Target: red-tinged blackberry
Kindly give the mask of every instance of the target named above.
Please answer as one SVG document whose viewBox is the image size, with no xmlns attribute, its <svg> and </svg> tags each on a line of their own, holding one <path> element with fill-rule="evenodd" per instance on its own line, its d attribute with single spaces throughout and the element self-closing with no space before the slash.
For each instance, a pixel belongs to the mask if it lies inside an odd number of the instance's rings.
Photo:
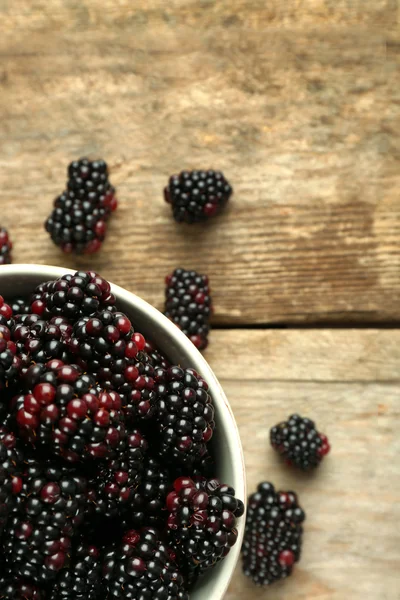
<svg viewBox="0 0 400 600">
<path fill-rule="evenodd" d="M 23 467 L 23 456 L 21 452 L 17 447 L 15 436 L 2 428 L 0 431 L 0 537 L 7 523 L 7 521 L 15 506 L 17 497 L 22 493 L 22 479 L 21 475 Z"/>
<path fill-rule="evenodd" d="M 4 227 L 0 227 L 0 265 L 10 264 L 12 260 L 11 253 L 12 247 L 12 243 L 9 237 L 8 231 Z"/>
<path fill-rule="evenodd" d="M 195 481 L 187 477 L 181 477 L 174 482 L 174 490 L 167 497 L 167 508 L 169 512 L 167 523 L 168 539 L 170 545 L 176 554 L 177 561 L 185 575 L 192 583 L 197 575 L 212 567 L 229 553 L 231 547 L 236 543 L 238 534 L 236 527 L 237 518 L 241 517 L 244 512 L 244 506 L 242 501 L 236 498 L 234 489 L 214 479 L 207 480 L 203 478 L 199 478 Z"/>
<path fill-rule="evenodd" d="M 277 492 L 271 483 L 266 482 L 259 484 L 256 492 L 249 497 L 245 534 L 242 550 L 243 572 L 258 585 L 269 585 L 292 574 L 293 564 L 300 559 L 303 529 L 302 524 L 305 519 L 305 514 L 299 505 L 295 492 Z"/>
<path fill-rule="evenodd" d="M 39 589 L 36 585 L 32 583 L 17 577 L 0 576 L 0 600 L 45 600 L 46 596 L 44 591 Z"/>
<path fill-rule="evenodd" d="M 31 312 L 30 307 L 30 299 L 28 298 L 13 298 L 9 303 L 12 309 L 13 313 L 14 316 L 19 315 L 25 315 L 30 313 Z"/>
<path fill-rule="evenodd" d="M 8 316 L 9 305 L 5 304 L 2 297 L 0 295 L 0 390 L 1 394 L 0 399 L 0 410 L 4 405 L 6 398 L 5 390 L 11 387 L 17 380 L 22 368 L 22 361 L 17 355 L 17 348 L 15 343 L 12 339 L 11 331 L 14 321 Z"/>
<path fill-rule="evenodd" d="M 156 378 L 158 402 L 157 417 L 159 433 L 159 456 L 166 464 L 183 465 L 190 469 L 206 455 L 208 443 L 212 437 L 215 425 L 212 399 L 208 391 L 208 385 L 193 368 L 184 370 L 177 366 L 173 366 L 166 371 L 160 369 Z"/>
<path fill-rule="evenodd" d="M 54 316 L 66 317 L 72 324 L 83 316 L 90 316 L 101 310 L 107 309 L 112 310 L 116 302 L 115 296 L 111 291 L 111 285 L 96 273 L 91 271 L 87 272 L 77 271 L 73 275 L 67 274 L 56 280 L 43 283 L 37 287 L 31 299 L 31 312 L 39 315 L 47 321 Z"/>
<path fill-rule="evenodd" d="M 105 458 L 112 455 L 114 451 L 125 438 L 125 431 L 121 409 L 121 400 L 117 392 L 98 391 L 94 377 L 82 371 L 77 365 L 65 365 L 59 360 L 51 360 L 46 365 L 38 364 L 32 365 L 25 374 L 24 381 L 30 393 L 17 396 L 13 400 L 13 411 L 16 416 L 16 423 L 21 436 L 33 445 L 41 447 L 71 462 L 77 462 L 91 458 Z"/>
<path fill-rule="evenodd" d="M 189 600 L 189 595 L 184 589 L 184 580 L 172 558 L 168 548 L 159 538 L 155 530 L 151 529 L 145 529 L 139 532 L 132 530 L 125 533 L 122 543 L 106 553 L 104 561 L 103 574 L 107 593 L 103 596 L 108 600 Z"/>
<path fill-rule="evenodd" d="M 72 327 L 66 318 L 60 317 L 53 317 L 48 321 L 42 320 L 40 316 L 36 314 L 22 314 L 15 317 L 14 325 L 11 330 L 12 340 L 16 343 L 17 349 L 17 354 L 22 361 L 24 366 L 29 366 L 30 362 L 43 363 L 53 359 L 67 360 L 67 343 L 72 333 Z"/>
<path fill-rule="evenodd" d="M 66 567 L 60 573 L 48 597 L 48 600 L 95 600 L 104 598 L 103 589 L 101 581 L 101 556 L 97 547 L 80 542 L 73 551 Z"/>
<path fill-rule="evenodd" d="M 22 479 L 23 483 L 22 492 L 23 500 L 7 525 L 4 536 L 3 551 L 13 575 L 35 581 L 38 585 L 54 580 L 66 563 L 71 544 L 71 540 L 77 533 L 83 522 L 86 504 L 87 480 L 69 467 L 48 460 L 25 457 Z"/>
<path fill-rule="evenodd" d="M 212 170 L 204 171 L 183 171 L 178 175 L 174 175 L 170 177 L 168 185 L 164 191 L 165 201 L 171 204 L 174 218 L 177 222 L 183 222 L 192 223 L 204 221 L 218 214 L 228 201 L 233 192 L 232 187 L 221 172 Z"/>
<path fill-rule="evenodd" d="M 172 481 L 168 469 L 153 458 L 149 456 L 145 461 L 140 484 L 135 493 L 132 505 L 128 515 L 132 526 L 140 528 L 144 526 L 153 527 L 157 529 L 163 529 L 167 518 L 166 503 L 166 498 L 172 487 Z"/>
<path fill-rule="evenodd" d="M 116 210 L 118 202 L 115 193 L 115 189 L 110 183 L 108 179 L 108 167 L 106 162 L 102 160 L 97 160 L 91 161 L 85 157 L 71 163 L 68 168 L 68 179 L 67 186 L 70 197 L 75 200 L 88 201 L 94 206 L 105 211 L 105 218 L 108 218 L 111 213 Z"/>
<path fill-rule="evenodd" d="M 123 512 L 129 510 L 134 500 L 135 491 L 141 481 L 145 456 L 148 449 L 148 443 L 139 430 L 133 430 L 128 433 L 125 442 L 120 444 L 114 457 L 106 462 L 99 465 L 96 470 L 95 475 L 91 478 L 88 496 L 88 513 L 103 517 L 112 518 L 120 516 Z"/>
<path fill-rule="evenodd" d="M 189 271 L 179 268 L 166 277 L 166 293 L 165 310 L 164 314 L 182 330 L 198 349 L 202 350 L 206 348 L 208 344 L 208 335 L 210 328 L 209 322 L 212 311 L 212 304 L 207 276 L 198 274 L 196 271 Z"/>
<path fill-rule="evenodd" d="M 325 435 L 317 431 L 315 424 L 312 420 L 293 414 L 285 421 L 280 423 L 271 429 L 270 434 L 270 439 L 272 447 L 284 458 L 288 465 L 293 465 L 307 471 L 317 467 L 325 456 L 329 453 L 330 447 L 328 439 Z"/>
</svg>

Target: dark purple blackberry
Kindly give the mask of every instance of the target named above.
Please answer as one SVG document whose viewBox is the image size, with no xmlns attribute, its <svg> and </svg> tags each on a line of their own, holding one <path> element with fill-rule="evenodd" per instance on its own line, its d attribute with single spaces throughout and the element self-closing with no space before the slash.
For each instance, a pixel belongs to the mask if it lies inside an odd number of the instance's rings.
<svg viewBox="0 0 400 600">
<path fill-rule="evenodd" d="M 189 595 L 184 589 L 184 580 L 172 559 L 167 546 L 158 537 L 154 529 L 146 529 L 140 532 L 129 531 L 125 534 L 122 543 L 105 554 L 103 573 L 108 598 L 118 600 L 189 600 Z"/>
<path fill-rule="evenodd" d="M 72 328 L 67 319 L 60 317 L 54 317 L 48 321 L 42 320 L 40 316 L 36 314 L 24 314 L 15 316 L 14 325 L 11 330 L 12 340 L 16 343 L 17 349 L 17 354 L 22 361 L 24 366 L 29 366 L 31 362 L 40 363 L 44 363 L 53 358 L 63 360 L 67 360 L 67 343 L 72 333 Z"/>
<path fill-rule="evenodd" d="M 47 600 L 95 600 L 104 598 L 103 590 L 101 580 L 101 558 L 99 550 L 94 546 L 83 543 L 79 543 L 72 553 L 71 557 L 68 561 L 68 565 L 61 571 L 49 595 Z"/>
<path fill-rule="evenodd" d="M 14 435 L 1 428 L 0 433 L 0 539 L 8 519 L 15 507 L 17 497 L 21 494 L 22 488 L 22 479 L 21 475 L 23 467 L 23 456 L 19 448 L 17 448 L 16 439 Z"/>
<path fill-rule="evenodd" d="M 317 467 L 330 450 L 328 439 L 325 435 L 318 432 L 313 421 L 293 413 L 286 421 L 280 423 L 271 429 L 270 434 L 270 439 L 272 447 L 281 455 L 289 466 L 293 465 L 307 471 Z"/>
<path fill-rule="evenodd" d="M 0 265 L 9 264 L 12 262 L 11 252 L 12 248 L 12 243 L 9 237 L 8 231 L 4 227 L 0 227 Z"/>
<path fill-rule="evenodd" d="M 177 222 L 183 222 L 192 223 L 204 221 L 218 214 L 228 201 L 232 193 L 232 188 L 221 172 L 212 170 L 204 171 L 198 171 L 183 171 L 178 175 L 174 175 L 170 177 L 168 186 L 164 190 L 165 200 L 171 204 L 174 218 Z"/>
<path fill-rule="evenodd" d="M 140 484 L 135 493 L 130 514 L 130 522 L 133 527 L 140 528 L 144 526 L 153 527 L 157 529 L 163 529 L 167 517 L 166 506 L 166 498 L 169 492 L 172 488 L 172 482 L 170 474 L 167 468 L 151 457 L 147 457 L 145 461 Z"/>
<path fill-rule="evenodd" d="M 115 295 L 111 291 L 110 284 L 94 272 L 77 271 L 73 275 L 67 274 L 56 280 L 43 283 L 37 287 L 31 299 L 31 312 L 38 315 L 47 320 L 54 316 L 67 318 L 73 325 L 80 317 L 94 315 L 97 311 L 107 309 L 112 310 L 116 301 Z"/>
<path fill-rule="evenodd" d="M 45 592 L 32 583 L 17 577 L 8 577 L 0 576 L 0 600 L 45 600 L 46 598 Z"/>
<path fill-rule="evenodd" d="M 300 559 L 303 529 L 302 524 L 305 519 L 305 514 L 299 505 L 296 494 L 292 492 L 276 492 L 274 487 L 271 483 L 265 482 L 258 485 L 257 492 L 249 497 L 245 535 L 242 548 L 243 570 L 246 576 L 250 577 L 256 585 L 269 585 L 292 574 L 293 564 Z"/>
<path fill-rule="evenodd" d="M 54 580 L 66 563 L 72 539 L 77 533 L 83 522 L 86 504 L 87 480 L 69 467 L 48 460 L 25 457 L 22 479 L 22 501 L 10 519 L 4 533 L 3 551 L 12 573 L 19 577 L 33 580 L 39 585 Z"/>
<path fill-rule="evenodd" d="M 135 491 L 141 481 L 145 456 L 148 449 L 148 443 L 139 430 L 131 430 L 126 439 L 119 447 L 114 457 L 105 463 L 98 466 L 94 475 L 90 480 L 88 498 L 89 504 L 88 509 L 89 515 L 114 518 L 129 510 L 134 501 Z"/>
<path fill-rule="evenodd" d="M 105 161 L 90 161 L 86 158 L 69 164 L 67 190 L 55 199 L 53 211 L 45 223 L 45 227 L 55 244 L 67 253 L 90 254 L 97 252 L 101 246 L 106 234 L 106 222 L 112 213 L 117 207 L 117 201 L 115 195 L 115 190 L 108 181 L 108 170 Z"/>
<path fill-rule="evenodd" d="M 9 303 L 12 309 L 13 313 L 14 316 L 19 315 L 26 315 L 30 313 L 30 299 L 28 298 L 13 298 Z"/>
<path fill-rule="evenodd" d="M 192 369 L 184 370 L 177 366 L 173 366 L 166 371 L 158 370 L 156 378 L 157 384 L 158 408 L 157 415 L 159 454 L 165 464 L 182 465 L 191 470 L 206 455 L 208 443 L 212 437 L 215 425 L 214 418 L 214 409 L 211 397 L 208 391 L 208 384 Z"/>
<path fill-rule="evenodd" d="M 0 407 L 2 406 L 6 397 L 5 390 L 14 383 L 19 375 L 22 368 L 22 361 L 17 355 L 17 348 L 11 337 L 11 331 L 6 325 L 0 324 L 0 392 L 2 392 L 0 399 Z M 1 295 L 0 297 L 0 304 L 1 302 Z"/>
<path fill-rule="evenodd" d="M 235 498 L 235 492 L 233 488 L 222 484 L 216 479 L 199 479 L 195 482 L 187 477 L 181 477 L 174 482 L 174 491 L 167 496 L 167 508 L 169 512 L 167 527 L 169 544 L 176 554 L 177 560 L 183 572 L 192 583 L 199 574 L 212 567 L 229 553 L 230 549 L 237 541 L 236 520 L 244 514 L 243 502 Z"/>
<path fill-rule="evenodd" d="M 148 356 L 152 365 L 155 369 L 158 368 L 167 369 L 170 367 L 170 363 L 166 357 L 150 342 L 146 341 L 145 345 L 144 350 Z"/>
<path fill-rule="evenodd" d="M 111 455 L 125 437 L 125 431 L 121 409 L 121 401 L 118 393 L 98 391 L 94 377 L 81 371 L 77 365 L 66 365 L 58 360 L 53 360 L 45 365 L 39 364 L 32 365 L 25 374 L 24 381 L 29 393 L 16 396 L 13 401 L 13 410 L 20 435 L 27 441 L 50 452 L 61 456 L 72 463 L 91 458 L 104 458 Z"/>
<path fill-rule="evenodd" d="M 179 268 L 166 277 L 166 293 L 165 310 L 164 314 L 182 330 L 198 349 L 202 350 L 206 348 L 208 344 L 208 334 L 210 329 L 209 322 L 212 311 L 212 304 L 207 276 L 198 274 L 196 271 L 189 271 Z"/>
</svg>

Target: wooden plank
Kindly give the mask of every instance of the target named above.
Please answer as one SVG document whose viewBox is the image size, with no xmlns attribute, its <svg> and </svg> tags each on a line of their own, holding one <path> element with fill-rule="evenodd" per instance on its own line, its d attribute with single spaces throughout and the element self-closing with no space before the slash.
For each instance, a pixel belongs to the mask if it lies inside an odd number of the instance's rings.
<svg viewBox="0 0 400 600">
<path fill-rule="evenodd" d="M 399 600 L 398 574 L 400 566 L 400 488 L 399 465 L 400 439 L 398 435 L 400 382 L 393 383 L 398 376 L 398 354 L 395 350 L 391 361 L 387 347 L 388 333 L 398 337 L 398 332 L 374 331 L 352 331 L 348 341 L 349 374 L 344 373 L 343 364 L 346 354 L 342 331 L 311 332 L 271 331 L 263 333 L 269 343 L 262 343 L 259 332 L 247 332 L 238 342 L 242 350 L 242 356 L 248 356 L 259 346 L 253 367 L 246 358 L 242 364 L 234 352 L 228 365 L 222 349 L 228 344 L 233 348 L 231 332 L 215 332 L 207 357 L 220 377 L 237 419 L 245 454 L 249 493 L 262 480 L 271 480 L 279 489 L 296 489 L 307 514 L 304 538 L 304 552 L 293 576 L 284 582 L 275 585 L 268 591 L 257 588 L 242 575 L 239 564 L 225 600 L 273 598 L 283 600 L 288 598 L 328 600 L 362 600 L 375 598 Z M 332 452 L 314 475 L 300 474 L 285 467 L 269 446 L 269 428 L 294 412 L 310 416 L 329 437 L 332 444 Z M 323 333 L 323 341 L 320 345 L 322 358 L 316 362 L 318 342 L 312 343 L 311 336 L 319 337 Z M 273 361 L 271 347 L 275 348 L 280 366 L 270 366 Z M 373 383 L 368 372 L 369 367 L 382 383 Z M 290 371 L 291 364 L 296 372 L 296 360 L 303 366 L 298 374 Z M 284 368 L 285 356 L 288 367 Z"/>
<path fill-rule="evenodd" d="M 43 263 L 94 268 L 158 306 L 162 306 L 164 275 L 178 264 L 209 273 L 215 291 L 215 323 L 383 322 L 400 319 L 400 261 L 399 138 L 399 34 L 394 27 L 397 5 L 395 0 L 300 1 L 289 7 L 288 3 L 235 0 L 230 2 L 176 0 L 165 5 L 161 0 L 113 3 L 109 9 L 97 0 L 72 3 L 59 0 L 46 7 L 37 0 L 22 0 L 11 10 L 9 3 L 0 3 L 0 17 L 5 29 L 0 37 L 0 156 L 0 199 L 3 224 L 9 227 L 15 241 L 15 261 Z M 54 197 L 63 190 L 68 160 L 87 153 L 108 159 L 121 202 L 102 252 L 96 259 L 66 257 L 52 247 L 42 226 Z M 220 167 L 232 181 L 236 192 L 229 209 L 210 225 L 190 227 L 175 225 L 161 193 L 168 176 L 182 167 Z"/>
</svg>

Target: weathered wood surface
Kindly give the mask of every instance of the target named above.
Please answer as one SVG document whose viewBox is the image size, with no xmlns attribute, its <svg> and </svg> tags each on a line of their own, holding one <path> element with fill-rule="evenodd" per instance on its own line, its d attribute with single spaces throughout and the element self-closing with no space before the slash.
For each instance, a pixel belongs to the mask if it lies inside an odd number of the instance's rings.
<svg viewBox="0 0 400 600">
<path fill-rule="evenodd" d="M 215 323 L 378 322 L 400 320 L 400 209 L 399 188 L 400 62 L 397 0 L 297 0 L 293 2 L 249 0 L 141 0 L 104 3 L 97 0 L 68 1 L 2 0 L 0 4 L 0 187 L 1 223 L 9 227 L 15 242 L 15 261 L 91 267 L 157 305 L 162 307 L 163 277 L 178 264 L 210 273 L 216 308 Z M 93 260 L 65 258 L 51 244 L 42 226 L 54 197 L 63 190 L 67 162 L 83 154 L 104 157 L 110 163 L 121 204 L 101 254 Z M 235 195 L 227 212 L 207 226 L 176 226 L 161 196 L 168 175 L 186 166 L 222 168 L 234 185 Z"/>
<path fill-rule="evenodd" d="M 260 480 L 271 480 L 279 489 L 296 489 L 308 516 L 305 527 L 303 556 L 291 578 L 266 590 L 256 588 L 243 576 L 239 564 L 225 600 L 297 599 L 302 600 L 398 600 L 400 596 L 399 574 L 400 564 L 400 488 L 399 465 L 400 441 L 399 435 L 400 359 L 400 332 L 376 331 L 344 331 L 267 331 L 214 332 L 207 357 L 220 379 L 235 413 L 244 447 L 249 492 L 253 491 Z M 313 417 L 332 442 L 332 452 L 315 475 L 298 474 L 284 466 L 268 444 L 269 428 L 293 412 Z M 237 350 L 227 362 L 226 347 Z M 346 355 L 349 363 L 347 372 L 343 367 Z"/>
</svg>

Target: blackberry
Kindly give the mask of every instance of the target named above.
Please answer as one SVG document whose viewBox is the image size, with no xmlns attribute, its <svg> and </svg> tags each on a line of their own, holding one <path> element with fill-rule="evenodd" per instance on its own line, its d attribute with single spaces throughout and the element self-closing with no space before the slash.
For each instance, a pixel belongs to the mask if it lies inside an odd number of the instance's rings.
<svg viewBox="0 0 400 600">
<path fill-rule="evenodd" d="M 0 399 L 0 407 L 2 406 L 6 396 L 4 390 L 13 383 L 15 382 L 22 368 L 22 360 L 16 355 L 17 349 L 16 345 L 11 338 L 11 330 L 5 325 L 0 324 L 0 392 L 2 392 Z M 0 297 L 0 304 L 1 302 L 1 295 Z"/>
<path fill-rule="evenodd" d="M 7 523 L 8 518 L 14 509 L 16 504 L 16 498 L 21 494 L 22 488 L 22 481 L 21 474 L 23 466 L 23 456 L 21 452 L 17 447 L 15 435 L 9 433 L 2 428 L 0 431 L 0 537 Z"/>
<path fill-rule="evenodd" d="M 196 482 L 187 477 L 181 477 L 174 482 L 174 490 L 167 496 L 167 508 L 169 512 L 167 523 L 168 538 L 171 546 L 176 553 L 177 561 L 184 573 L 192 583 L 197 576 L 213 566 L 227 555 L 237 540 L 236 520 L 244 514 L 243 502 L 235 498 L 235 492 L 233 488 L 222 484 L 216 479 L 207 480 L 199 477 Z"/>
<path fill-rule="evenodd" d="M 146 342 L 144 349 L 145 352 L 149 358 L 151 364 L 155 369 L 158 368 L 167 369 L 171 366 L 168 360 L 151 342 L 147 341 Z"/>
<path fill-rule="evenodd" d="M 121 401 L 119 395 L 115 392 L 98 391 L 95 380 L 91 375 L 84 373 L 75 365 L 67 365 L 58 360 L 51 360 L 46 365 L 38 364 L 30 366 L 24 377 L 25 384 L 30 392 L 13 398 L 13 409 L 20 434 L 25 440 L 37 446 L 45 448 L 71 462 L 76 462 L 90 458 L 104 458 L 111 455 L 125 437 L 125 430 L 121 410 Z"/>
<path fill-rule="evenodd" d="M 45 600 L 45 593 L 32 583 L 19 578 L 8 577 L 0 576 L 0 600 Z"/>
<path fill-rule="evenodd" d="M 149 526 L 158 529 L 163 529 L 167 515 L 166 510 L 166 499 L 167 495 L 172 488 L 172 484 L 171 477 L 167 468 L 161 465 L 158 461 L 149 456 L 145 461 L 140 485 L 135 493 L 130 514 L 130 522 L 135 527 Z"/>
<path fill-rule="evenodd" d="M 45 226 L 54 243 L 67 253 L 90 254 L 97 252 L 100 248 L 105 238 L 108 218 L 117 207 L 117 202 L 114 189 L 109 182 L 107 165 L 103 160 L 92 161 L 81 159 L 70 164 L 68 170 L 67 190 L 55 199 L 53 211 L 46 221 Z"/>
<path fill-rule="evenodd" d="M 212 170 L 204 171 L 198 171 L 183 171 L 178 175 L 174 175 L 170 177 L 168 185 L 164 191 L 165 201 L 171 204 L 174 219 L 178 222 L 183 222 L 192 223 L 204 221 L 218 214 L 228 201 L 232 193 L 232 188 L 221 172 Z"/>
<path fill-rule="evenodd" d="M 155 530 L 151 529 L 146 529 L 140 532 L 132 530 L 125 533 L 122 544 L 111 549 L 105 556 L 103 572 L 107 594 L 107 600 L 189 600 L 189 595 L 184 589 L 184 580 L 172 559 L 167 546 L 160 540 Z"/>
<path fill-rule="evenodd" d="M 10 305 L 12 309 L 14 315 L 25 315 L 30 313 L 30 302 L 29 298 L 15 298 L 9 302 Z"/>
<path fill-rule="evenodd" d="M 83 521 L 86 503 L 87 480 L 70 468 L 48 460 L 25 457 L 22 479 L 22 501 L 8 523 L 4 536 L 3 551 L 12 573 L 19 577 L 33 580 L 40 585 L 55 579 L 57 574 L 65 565 L 71 544 L 71 540 L 77 533 Z"/>
<path fill-rule="evenodd" d="M 12 245 L 7 229 L 3 227 L 0 227 L 0 265 L 9 264 L 11 263 L 12 259 L 11 255 Z"/>
<path fill-rule="evenodd" d="M 89 506 L 89 514 L 111 518 L 117 517 L 128 510 L 133 504 L 135 491 L 141 481 L 144 458 L 149 445 L 139 430 L 131 430 L 123 444 L 121 443 L 115 456 L 104 464 L 99 466 L 95 475 L 91 480 L 88 496 Z"/>
<path fill-rule="evenodd" d="M 101 558 L 99 550 L 94 546 L 83 543 L 79 543 L 74 550 L 66 568 L 61 571 L 48 597 L 48 600 L 94 600 L 102 598 L 101 569 Z"/>
<path fill-rule="evenodd" d="M 94 272 L 77 271 L 73 275 L 67 274 L 56 280 L 43 283 L 37 287 L 31 299 L 31 312 L 40 315 L 43 319 L 48 320 L 54 316 L 66 317 L 73 325 L 80 317 L 94 315 L 97 311 L 106 309 L 113 310 L 116 300 L 108 282 Z"/>
<path fill-rule="evenodd" d="M 42 320 L 38 314 L 20 314 L 15 317 L 14 325 L 11 330 L 12 338 L 17 347 L 17 354 L 22 361 L 23 365 L 28 366 L 31 362 L 44 363 L 53 358 L 57 358 L 63 360 L 67 360 L 66 343 L 69 339 L 72 333 L 72 327 L 66 319 L 62 317 L 54 317 L 48 321 Z"/>
<path fill-rule="evenodd" d="M 207 276 L 198 274 L 196 271 L 189 271 L 179 268 L 166 277 L 166 288 L 165 315 L 181 329 L 198 349 L 202 350 L 206 348 L 208 344 L 208 335 L 210 328 L 209 322 L 212 311 L 212 304 Z"/>
<path fill-rule="evenodd" d="M 318 432 L 313 421 L 293 413 L 286 421 L 280 423 L 271 429 L 270 434 L 270 439 L 272 447 L 284 458 L 288 465 L 293 465 L 305 471 L 310 470 L 318 466 L 324 457 L 330 450 L 328 439 L 325 435 Z"/>
<path fill-rule="evenodd" d="M 271 483 L 266 482 L 259 484 L 256 492 L 249 497 L 245 534 L 242 548 L 243 570 L 246 576 L 250 577 L 256 585 L 269 585 L 292 574 L 293 564 L 300 559 L 303 529 L 302 524 L 305 519 L 305 514 L 299 505 L 296 494 L 292 492 L 277 492 Z"/>
</svg>

